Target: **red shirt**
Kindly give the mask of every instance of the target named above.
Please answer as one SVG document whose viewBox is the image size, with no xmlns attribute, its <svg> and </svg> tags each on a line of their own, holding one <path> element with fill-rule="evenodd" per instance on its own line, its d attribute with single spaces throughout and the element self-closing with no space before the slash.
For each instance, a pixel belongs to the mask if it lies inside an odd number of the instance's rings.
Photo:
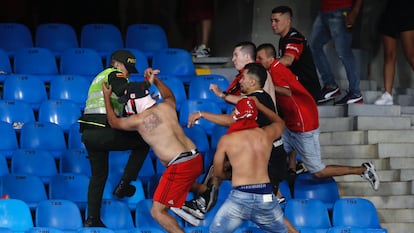
<svg viewBox="0 0 414 233">
<path fill-rule="evenodd" d="M 352 7 L 353 3 L 353 0 L 321 0 L 321 12 L 327 12 L 339 9 L 348 8 Z"/>
<path fill-rule="evenodd" d="M 296 75 L 295 75 L 285 66 L 276 59 L 271 65 L 269 69 L 272 79 L 274 85 L 282 87 L 289 88 L 292 92 L 291 96 L 282 95 L 276 94 L 277 101 L 276 101 L 278 110 L 280 114 L 285 122 L 287 128 L 292 131 L 299 132 L 306 132 L 317 129 L 319 126 L 318 111 L 317 106 L 313 98 L 307 90 L 302 85 L 298 80 Z"/>
<path fill-rule="evenodd" d="M 226 92 L 226 93 L 239 96 L 240 95 L 241 95 L 240 85 L 239 83 L 241 79 L 243 76 L 244 69 L 243 67 L 235 77 L 231 84 L 227 87 Z"/>
</svg>

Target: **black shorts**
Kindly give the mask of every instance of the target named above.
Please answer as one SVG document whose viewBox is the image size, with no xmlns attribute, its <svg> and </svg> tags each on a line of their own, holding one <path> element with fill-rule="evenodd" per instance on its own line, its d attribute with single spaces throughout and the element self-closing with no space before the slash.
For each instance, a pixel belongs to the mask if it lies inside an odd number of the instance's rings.
<svg viewBox="0 0 414 233">
<path fill-rule="evenodd" d="M 414 18 L 412 12 L 414 8 L 414 1 L 410 0 L 389 0 L 385 9 L 381 17 L 379 26 L 381 34 L 389 36 L 394 38 L 398 38 L 401 32 L 412 30 L 414 30 Z"/>
</svg>

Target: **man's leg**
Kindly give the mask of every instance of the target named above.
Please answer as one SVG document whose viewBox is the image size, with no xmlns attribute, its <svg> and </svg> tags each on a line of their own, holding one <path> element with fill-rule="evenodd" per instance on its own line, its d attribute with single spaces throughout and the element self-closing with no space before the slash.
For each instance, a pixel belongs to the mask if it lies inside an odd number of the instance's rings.
<svg viewBox="0 0 414 233">
<path fill-rule="evenodd" d="M 169 207 L 160 203 L 156 201 L 154 201 L 151 210 L 151 215 L 166 231 L 171 232 L 184 232 L 179 225 L 175 218 L 169 214 L 168 215 L 168 211 Z"/>
</svg>

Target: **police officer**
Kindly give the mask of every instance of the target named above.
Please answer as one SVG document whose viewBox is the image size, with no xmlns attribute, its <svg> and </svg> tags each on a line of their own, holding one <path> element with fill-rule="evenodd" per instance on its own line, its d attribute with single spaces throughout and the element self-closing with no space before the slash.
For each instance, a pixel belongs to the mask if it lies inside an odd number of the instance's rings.
<svg viewBox="0 0 414 233">
<path fill-rule="evenodd" d="M 92 82 L 89 89 L 88 96 L 84 113 L 79 119 L 82 136 L 82 140 L 86 147 L 91 167 L 91 176 L 88 191 L 88 217 L 84 224 L 85 227 L 105 227 L 100 218 L 100 213 L 103 193 L 106 181 L 108 177 L 109 157 L 109 152 L 119 150 L 131 150 L 131 154 L 125 167 L 123 175 L 120 181 L 114 190 L 113 195 L 119 198 L 128 197 L 132 196 L 135 192 L 135 187 L 129 183 L 133 180 L 136 180 L 139 171 L 148 153 L 149 147 L 137 132 L 122 131 L 111 128 L 107 122 L 106 112 L 102 90 L 102 83 L 105 82 L 112 86 L 113 92 L 111 98 L 115 111 L 118 116 L 124 116 L 124 105 L 119 102 L 118 98 L 124 95 L 130 73 L 137 73 L 135 56 L 129 51 L 125 50 L 118 50 L 112 54 L 110 66 L 97 75 Z"/>
</svg>

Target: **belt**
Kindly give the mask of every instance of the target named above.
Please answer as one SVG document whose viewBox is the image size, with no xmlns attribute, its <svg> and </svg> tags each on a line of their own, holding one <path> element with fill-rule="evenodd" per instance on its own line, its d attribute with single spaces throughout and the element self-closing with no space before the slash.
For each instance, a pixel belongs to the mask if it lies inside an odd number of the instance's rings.
<svg viewBox="0 0 414 233">
<path fill-rule="evenodd" d="M 170 161 L 167 166 L 174 164 L 175 164 L 187 161 L 191 159 L 192 159 L 198 155 L 199 151 L 197 149 L 193 149 L 193 150 L 187 152 L 183 152 L 179 154 Z"/>
<path fill-rule="evenodd" d="M 283 145 L 283 141 L 281 137 L 280 139 L 273 142 L 273 147 L 277 147 L 281 145 Z"/>
</svg>

